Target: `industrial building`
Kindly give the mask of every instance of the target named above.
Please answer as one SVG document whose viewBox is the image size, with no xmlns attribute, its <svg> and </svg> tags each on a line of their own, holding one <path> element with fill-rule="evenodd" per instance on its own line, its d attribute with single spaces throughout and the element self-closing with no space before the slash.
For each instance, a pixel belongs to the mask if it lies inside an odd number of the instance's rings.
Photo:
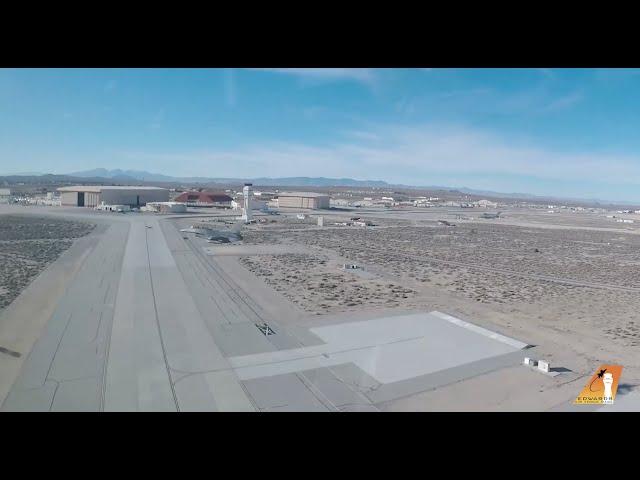
<svg viewBox="0 0 640 480">
<path fill-rule="evenodd" d="M 194 207 L 210 207 L 231 208 L 232 197 L 223 193 L 213 192 L 190 191 L 184 192 L 174 199 L 175 202 L 185 203 L 187 206 Z"/>
<path fill-rule="evenodd" d="M 283 192 L 278 194 L 278 208 L 291 208 L 314 209 L 330 209 L 330 198 L 328 195 L 312 192 Z"/>
<path fill-rule="evenodd" d="M 489 200 L 484 199 L 476 202 L 473 202 L 475 206 L 486 208 L 497 208 L 498 205 L 497 202 L 493 202 Z"/>
<path fill-rule="evenodd" d="M 106 204 L 102 203 L 93 208 L 97 210 L 103 211 L 120 212 L 120 213 L 127 212 L 131 211 L 131 207 L 128 205 L 122 205 Z M 141 209 L 142 209 L 146 207 L 141 207 Z"/>
<path fill-rule="evenodd" d="M 142 210 L 150 212 L 167 214 L 165 213 L 185 213 L 187 210 L 185 203 L 169 202 L 149 202 L 146 206 L 141 209 Z"/>
<path fill-rule="evenodd" d="M 63 206 L 95 207 L 103 203 L 107 205 L 128 205 L 131 207 L 139 207 L 144 205 L 148 202 L 169 201 L 169 191 L 163 188 L 148 186 L 69 186 L 56 189 L 61 193 L 61 202 Z"/>
</svg>

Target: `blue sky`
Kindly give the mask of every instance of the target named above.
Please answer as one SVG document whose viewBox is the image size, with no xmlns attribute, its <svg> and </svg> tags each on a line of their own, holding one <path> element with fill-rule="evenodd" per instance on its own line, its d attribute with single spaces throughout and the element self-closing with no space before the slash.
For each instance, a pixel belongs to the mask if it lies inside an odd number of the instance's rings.
<svg viewBox="0 0 640 480">
<path fill-rule="evenodd" d="M 330 69 L 0 69 L 0 174 L 23 172 L 66 173 L 100 167 L 143 170 L 177 176 L 241 177 L 320 176 L 378 180 L 415 185 L 434 185 L 640 202 L 640 70 L 559 69 Z"/>
</svg>

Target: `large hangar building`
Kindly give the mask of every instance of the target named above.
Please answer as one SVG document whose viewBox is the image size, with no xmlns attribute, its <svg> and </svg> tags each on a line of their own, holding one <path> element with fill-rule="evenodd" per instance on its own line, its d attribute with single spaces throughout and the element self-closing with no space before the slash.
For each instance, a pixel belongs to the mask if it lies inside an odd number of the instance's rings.
<svg viewBox="0 0 640 480">
<path fill-rule="evenodd" d="M 200 191 L 189 191 L 184 192 L 174 199 L 174 201 L 184 203 L 188 206 L 193 207 L 208 207 L 231 208 L 231 202 L 234 200 L 229 196 L 223 193 Z"/>
<path fill-rule="evenodd" d="M 95 207 L 103 202 L 108 205 L 128 205 L 132 207 L 138 207 L 146 205 L 149 202 L 165 202 L 169 200 L 169 191 L 165 188 L 146 186 L 69 186 L 56 189 L 61 193 L 61 206 Z"/>
<path fill-rule="evenodd" d="M 330 196 L 313 192 L 283 192 L 278 194 L 278 207 L 283 208 L 319 209 L 330 209 Z"/>
</svg>

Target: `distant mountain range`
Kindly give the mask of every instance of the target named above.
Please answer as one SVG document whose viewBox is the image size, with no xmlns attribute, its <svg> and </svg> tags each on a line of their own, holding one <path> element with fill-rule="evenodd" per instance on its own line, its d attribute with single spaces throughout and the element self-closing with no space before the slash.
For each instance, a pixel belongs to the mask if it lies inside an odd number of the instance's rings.
<svg viewBox="0 0 640 480">
<path fill-rule="evenodd" d="M 176 177 L 136 170 L 122 170 L 118 169 L 110 170 L 98 168 L 90 170 L 70 173 L 69 176 L 85 178 L 94 178 L 98 177 L 107 178 L 118 181 L 130 181 L 134 180 L 148 182 L 189 183 L 219 183 L 224 184 L 250 182 L 263 186 L 305 186 L 326 187 L 337 186 L 386 187 L 390 186 L 387 182 L 379 181 L 356 180 L 348 178 L 335 179 L 322 177 L 300 177 L 268 178 L 264 177 L 254 178 L 224 178 L 202 177 Z"/>
<path fill-rule="evenodd" d="M 379 180 L 359 180 L 348 178 L 328 178 L 324 177 L 240 178 L 188 177 L 175 177 L 146 171 L 96 168 L 91 170 L 75 172 L 63 175 L 44 174 L 33 172 L 0 176 L 0 184 L 5 183 L 12 184 L 17 182 L 54 184 L 59 182 L 70 183 L 68 182 L 99 184 L 109 183 L 115 184 L 166 183 L 183 185 L 196 184 L 241 184 L 247 181 L 259 186 L 300 187 L 361 187 L 390 189 L 395 188 L 448 191 L 477 196 L 484 196 L 494 198 L 506 198 L 536 201 L 570 201 L 583 203 L 587 202 L 595 204 L 638 205 L 638 202 L 614 201 L 597 199 L 573 198 L 536 195 L 524 193 L 505 193 L 473 189 L 465 187 L 428 186 L 411 186 L 399 184 L 392 184 Z"/>
<path fill-rule="evenodd" d="M 127 181 L 167 182 L 171 182 L 182 181 L 177 177 L 175 177 L 143 171 L 133 170 L 125 170 L 117 169 L 109 170 L 102 168 L 97 168 L 95 169 L 69 173 L 68 176 L 87 178 L 95 178 L 99 177 Z"/>
</svg>

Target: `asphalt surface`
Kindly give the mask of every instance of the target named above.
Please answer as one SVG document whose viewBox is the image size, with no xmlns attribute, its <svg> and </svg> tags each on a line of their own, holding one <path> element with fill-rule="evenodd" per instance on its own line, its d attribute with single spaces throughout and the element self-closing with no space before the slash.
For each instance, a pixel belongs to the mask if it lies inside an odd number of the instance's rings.
<svg viewBox="0 0 640 480">
<path fill-rule="evenodd" d="M 131 227 L 123 221 L 112 224 L 93 247 L 89 255 L 84 258 L 79 269 L 57 302 L 55 310 L 22 366 L 20 374 L 2 405 L 2 410 L 60 410 L 93 411 L 101 409 L 104 371 L 122 261 L 123 247 Z"/>
<path fill-rule="evenodd" d="M 205 240 L 178 232 L 190 220 L 138 214 L 123 215 L 73 211 L 75 217 L 99 218 L 103 226 L 90 235 L 92 244 L 86 244 L 62 292 L 51 293 L 51 313 L 28 332 L 34 339 L 33 346 L 18 359 L 0 353 L 0 362 L 14 362 L 15 379 L 3 379 L 11 384 L 0 410 L 11 411 L 376 411 L 377 404 L 472 375 L 521 362 L 521 345 L 428 312 L 402 317 L 391 317 L 324 325 L 321 318 L 305 330 L 292 325 L 301 313 L 229 257 L 215 258 Z M 8 329 L 17 316 L 11 312 L 0 319 L 0 327 Z M 30 286 L 21 296 L 23 302 L 35 293 Z M 15 339 L 1 346 L 11 351 Z"/>
</svg>

